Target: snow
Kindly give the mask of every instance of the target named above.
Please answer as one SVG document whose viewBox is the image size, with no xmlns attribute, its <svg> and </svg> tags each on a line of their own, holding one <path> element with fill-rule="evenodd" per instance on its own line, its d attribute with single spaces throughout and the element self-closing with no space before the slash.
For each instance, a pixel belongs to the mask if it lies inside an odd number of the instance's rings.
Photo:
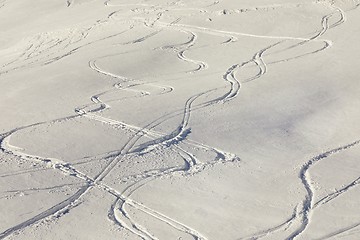
<svg viewBox="0 0 360 240">
<path fill-rule="evenodd" d="M 204 240 L 267 239 L 360 239 L 360 169 L 358 165 L 360 154 L 360 105 L 358 71 L 360 0 L 242 0 L 199 1 L 169 0 L 56 0 L 50 1 L 0 0 L 0 210 L 0 239 L 151 239 L 200 239 Z"/>
</svg>

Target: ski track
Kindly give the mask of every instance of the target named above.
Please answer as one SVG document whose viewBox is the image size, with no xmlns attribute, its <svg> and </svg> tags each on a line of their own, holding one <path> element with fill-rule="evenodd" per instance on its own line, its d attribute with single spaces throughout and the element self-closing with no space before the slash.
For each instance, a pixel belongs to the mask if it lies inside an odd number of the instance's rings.
<svg viewBox="0 0 360 240">
<path fill-rule="evenodd" d="M 320 205 L 326 204 L 331 201 L 345 193 L 351 189 L 358 186 L 360 183 L 360 177 L 359 177 L 353 181 L 340 189 L 324 197 L 318 201 L 314 204 L 314 208 L 318 207 Z"/>
<path fill-rule="evenodd" d="M 360 223 L 356 223 L 356 224 L 350 226 L 336 231 L 329 234 L 323 237 L 316 239 L 317 240 L 321 240 L 330 239 L 336 237 L 337 237 L 341 238 L 342 237 L 338 235 L 343 235 L 343 234 L 355 229 L 359 227 L 360 225 Z"/>
<path fill-rule="evenodd" d="M 2 66 L 5 67 L 13 64 L 19 61 L 23 61 L 23 62 L 36 59 L 28 63 L 9 70 L 7 71 L 11 71 L 16 69 L 20 69 L 28 65 L 32 66 L 33 65 L 47 58 L 51 58 L 51 56 L 57 53 L 56 49 L 64 50 L 74 44 L 76 44 L 86 39 L 88 35 L 88 32 L 94 27 L 90 27 L 82 30 L 78 30 L 68 29 L 68 36 L 60 36 L 61 32 L 53 33 L 52 32 L 44 33 L 38 35 L 29 40 L 30 44 L 24 51 L 21 55 L 14 60 L 7 63 Z M 54 48 L 56 52 L 51 52 Z M 41 56 L 45 54 L 45 56 Z"/>
<path fill-rule="evenodd" d="M 311 214 L 315 208 L 327 203 L 359 184 L 359 178 L 355 180 L 341 189 L 323 198 L 314 204 L 313 200 L 315 192 L 314 188 L 311 183 L 311 179 L 309 171 L 312 166 L 317 162 L 334 154 L 358 145 L 360 141 L 355 141 L 355 142 L 319 155 L 306 163 L 301 170 L 299 176 L 303 185 L 307 193 L 303 201 L 301 210 L 290 218 L 277 226 L 260 232 L 250 237 L 240 239 L 260 239 L 280 230 L 285 231 L 288 227 L 284 230 L 284 226 L 290 223 L 291 224 L 297 219 L 301 218 L 301 225 L 293 232 L 285 239 L 294 239 L 301 235 L 304 232 L 311 221 Z M 344 11 L 338 7 L 334 7 L 335 11 L 332 13 L 323 17 L 321 22 L 322 28 L 318 33 L 309 39 L 293 38 L 293 40 L 300 40 L 300 42 L 284 50 L 285 51 L 289 49 L 301 46 L 312 41 L 323 41 L 326 46 L 313 52 L 290 58 L 268 63 L 269 64 L 275 64 L 297 59 L 308 55 L 317 53 L 327 49 L 332 46 L 332 42 L 328 40 L 319 40 L 319 38 L 325 34 L 329 29 L 339 26 L 346 22 L 346 16 Z M 257 53 L 257 65 L 259 66 L 261 72 L 266 73 L 266 64 L 261 55 L 268 49 L 266 49 L 261 52 Z M 328 20 L 336 14 L 340 15 L 340 19 L 336 22 L 330 25 Z M 227 73 L 224 78 L 230 81 L 228 75 L 229 75 L 234 79 L 233 75 L 231 75 L 233 67 L 227 71 Z M 275 46 L 290 39 L 283 38 L 285 39 L 273 45 Z M 228 96 L 232 96 L 235 94 L 230 91 Z M 258 76 L 253 77 L 258 79 Z M 272 45 L 267 48 L 270 49 Z M 253 60 L 256 60 L 255 56 Z M 248 65 L 248 62 L 244 63 Z"/>
<path fill-rule="evenodd" d="M 240 240 L 252 240 L 261 239 L 265 237 L 269 236 L 270 233 L 274 233 L 276 232 L 283 231 L 285 227 L 285 229 L 287 229 L 291 227 L 292 224 L 293 226 L 293 221 L 296 217 L 297 213 L 297 206 L 296 206 L 291 217 L 282 223 L 276 226 L 259 232 L 248 237 L 244 237 L 237 239 Z"/>
<path fill-rule="evenodd" d="M 295 238 L 305 231 L 307 227 L 311 220 L 311 216 L 314 205 L 313 199 L 314 199 L 315 190 L 313 186 L 311 181 L 311 177 L 309 171 L 316 163 L 333 155 L 353 147 L 359 145 L 360 139 L 347 145 L 328 151 L 317 156 L 311 159 L 301 168 L 299 176 L 305 189 L 307 194 L 303 202 L 303 205 L 301 213 L 302 217 L 302 222 L 301 226 L 292 233 L 288 238 L 293 239 Z"/>
<path fill-rule="evenodd" d="M 25 192 L 23 193 L 38 191 L 44 191 L 58 189 L 64 188 L 66 187 L 78 185 L 79 184 L 63 184 L 59 185 L 50 187 L 38 188 L 21 189 L 9 190 L 11 191 L 4 191 L 7 193 L 12 193 Z"/>
<path fill-rule="evenodd" d="M 106 177 L 114 167 L 118 164 L 122 157 L 126 155 L 129 150 L 136 142 L 139 139 L 144 135 L 144 130 L 140 130 L 135 136 L 135 138 L 131 139 L 124 147 L 121 151 L 119 156 L 113 159 L 106 168 L 95 177 L 95 179 L 91 179 L 78 172 L 67 164 L 65 164 L 65 169 L 63 168 L 64 166 L 58 167 L 61 170 L 67 172 L 69 167 L 73 172 L 69 174 L 83 179 L 96 185 L 100 182 Z M 165 137 L 166 141 L 162 141 L 155 143 L 158 144 L 161 142 L 172 141 L 177 138 L 184 133 L 190 117 L 190 108 L 195 99 L 204 94 L 202 93 L 198 95 L 193 97 L 188 100 L 185 107 L 183 120 L 181 124 L 178 128 L 175 134 L 171 134 L 167 137 Z M 129 80 L 110 73 L 106 72 L 98 68 L 95 61 L 91 61 L 89 64 L 90 68 L 100 73 L 108 76 L 112 78 L 121 79 L 123 83 Z M 106 92 L 90 97 L 94 104 L 101 103 L 105 106 L 99 109 L 101 110 L 108 108 L 108 106 L 100 101 L 99 96 L 106 94 Z M 142 232 L 140 227 L 136 227 L 135 222 L 130 225 L 136 228 L 134 229 L 128 229 L 135 233 L 139 233 L 138 231 Z M 90 115 L 81 108 L 75 110 L 80 116 L 84 115 Z M 17 154 L 24 158 L 30 159 L 33 158 L 38 159 L 39 157 L 32 156 L 24 154 Z M 7 231 L 6 234 L 19 230 L 19 228 L 12 228 Z M 138 234 L 140 237 L 144 237 L 144 234 L 149 237 L 150 235 L 144 231 L 142 234 Z M 20 225 L 20 226 L 24 227 L 30 224 L 26 221 L 25 223 Z M 193 41 L 191 41 L 187 48 L 191 47 L 193 45 Z M 40 220 L 38 217 L 35 217 L 37 218 L 31 220 L 35 222 Z M 157 176 L 165 175 L 160 171 Z M 165 174 L 172 174 L 175 171 L 170 171 Z M 97 116 L 91 115 L 90 116 L 96 120 Z M 48 217 L 50 215 L 47 214 L 39 216 L 44 216 Z M 81 194 L 79 195 L 75 195 L 79 198 L 83 195 Z M 119 87 L 120 83 L 114 85 Z M 156 126 L 161 123 L 156 122 Z M 13 150 L 12 152 L 15 156 L 16 155 Z M 174 170 L 179 172 L 179 169 Z M 160 87 L 165 89 L 167 87 Z M 182 54 L 183 52 L 186 50 L 182 50 Z M 192 229 L 191 232 L 195 232 Z M 87 192 L 85 190 L 84 194 Z"/>
<path fill-rule="evenodd" d="M 181 123 L 175 131 L 166 136 L 163 136 L 151 142 L 146 143 L 141 145 L 130 153 L 134 153 L 142 151 L 146 148 L 161 144 L 169 144 L 174 141 L 177 141 L 179 137 L 184 134 L 189 121 L 191 108 L 192 103 L 200 96 L 206 93 L 206 92 L 192 97 L 186 102 L 183 114 L 183 119 Z M 128 229 L 132 232 L 136 234 L 140 237 L 147 239 L 155 239 L 145 230 L 140 226 L 132 221 L 126 213 L 125 204 L 128 199 L 123 197 L 119 197 L 117 201 L 113 206 L 120 206 L 120 208 L 111 207 L 114 211 L 117 210 L 117 213 L 115 212 L 111 215 L 113 220 L 116 220 L 117 223 L 128 228 L 132 225 L 132 229 Z M 134 135 L 133 141 L 129 141 L 129 146 L 126 147 L 126 152 L 130 151 L 131 147 L 135 145 L 136 141 L 146 134 L 148 134 L 150 129 L 160 124 L 165 120 L 158 119 L 162 122 L 155 121 L 148 125 L 146 130 L 145 128 L 139 130 L 138 126 L 132 129 L 139 131 Z M 161 170 L 154 170 L 152 174 L 146 173 L 139 182 L 150 178 L 154 179 L 161 176 L 170 175 L 176 172 L 181 171 L 185 171 L 188 169 L 176 168 L 175 169 Z M 113 160 L 104 170 L 104 171 L 99 174 L 97 178 L 101 181 L 105 176 L 109 174 L 112 169 L 118 164 L 125 155 L 123 152 L 118 157 Z M 103 71 L 97 67 L 93 69 L 97 70 L 96 71 L 111 77 L 120 78 L 120 77 L 114 75 Z M 117 124 L 117 122 L 113 120 L 110 120 L 110 124 Z M 196 230 L 187 230 L 187 232 L 191 231 L 193 235 Z M 186 164 L 190 166 L 194 165 L 194 162 Z M 189 228 L 184 226 L 180 229 L 187 229 Z M 197 239 L 206 239 L 204 238 L 197 237 Z M 169 225 L 173 225 L 173 223 L 168 223 Z M 189 42 L 193 45 L 192 41 Z M 123 204 L 119 204 L 120 201 Z M 125 127 L 129 127 L 128 125 Z M 138 181 L 135 185 L 137 185 Z"/>
<path fill-rule="evenodd" d="M 89 32 L 98 26 L 107 22 L 107 20 L 98 20 L 94 25 L 86 28 L 78 32 L 74 30 L 68 30 L 72 33 L 66 37 L 59 37 L 54 39 L 51 32 L 49 33 L 43 33 L 33 38 L 36 40 L 31 40 L 29 45 L 18 57 L 11 61 L 2 65 L 3 70 L 0 71 L 0 76 L 11 72 L 20 70 L 26 68 L 39 66 L 43 66 L 54 63 L 62 59 L 70 56 L 85 48 L 97 43 L 103 41 L 114 38 L 127 32 L 134 27 L 130 25 L 129 29 L 98 39 L 88 42 L 76 47 L 73 47 L 69 50 L 67 49 L 74 45 L 79 44 L 87 39 Z M 11 67 L 11 66 L 19 62 L 23 62 L 23 64 L 17 66 Z M 45 52 L 47 55 L 42 56 Z M 11 68 L 6 69 L 9 65 Z M 36 43 L 36 41 L 40 41 L 40 43 Z M 45 49 L 43 45 L 46 45 Z"/>
<path fill-rule="evenodd" d="M 10 235 L 31 225 L 51 216 L 56 217 L 57 214 L 59 218 L 62 214 L 65 214 L 68 209 L 72 206 L 77 203 L 77 200 L 89 190 L 89 186 L 87 185 L 80 189 L 73 195 L 67 199 L 56 205 L 30 219 L 23 222 L 22 223 L 8 229 L 0 234 L 0 239 L 3 239 Z"/>
<path fill-rule="evenodd" d="M 2 9 L 6 4 L 6 0 L 2 0 L 1 2 L 0 0 L 0 9 Z"/>
<path fill-rule="evenodd" d="M 234 64 L 227 70 L 222 78 L 230 84 L 230 89 L 228 93 L 222 97 L 222 101 L 226 102 L 235 98 L 239 94 L 241 87 L 241 83 L 245 83 L 259 78 L 267 72 L 267 65 L 262 57 L 265 51 L 286 41 L 302 41 L 286 50 L 303 45 L 312 41 L 315 42 L 319 41 L 324 43 L 324 47 L 310 53 L 282 60 L 271 62 L 269 64 L 281 63 L 318 53 L 327 49 L 332 46 L 332 42 L 328 40 L 317 40 L 331 28 L 338 26 L 346 21 L 345 13 L 339 8 L 335 8 L 335 13 L 324 16 L 321 22 L 322 28 L 317 34 L 310 38 L 292 37 L 268 36 L 259 35 L 236 32 L 226 31 L 202 27 L 180 24 L 176 22 L 169 24 L 164 23 L 159 21 L 160 26 L 166 26 L 176 28 L 182 31 L 188 31 L 195 35 L 192 31 L 199 31 L 214 35 L 226 36 L 230 36 L 229 40 L 224 43 L 232 42 L 236 38 L 235 36 L 253 37 L 257 38 L 274 39 L 278 39 L 282 40 L 260 51 L 250 60 L 241 64 Z M 255 63 L 259 69 L 259 74 L 244 80 L 241 82 L 235 77 L 238 70 L 251 63 Z M 336 13 L 340 13 L 340 20 L 337 22 L 329 26 L 329 19 Z M 201 64 L 197 70 L 202 70 Z M 180 53 L 179 59 L 182 58 Z"/>
<path fill-rule="evenodd" d="M 226 99 L 230 99 L 235 96 L 236 96 L 238 91 L 240 88 L 240 84 L 236 79 L 234 71 L 237 69 L 239 65 L 233 65 L 227 72 L 224 77 L 225 78 L 226 78 L 230 83 L 231 81 L 232 89 L 229 93 L 230 94 L 224 98 Z M 261 51 L 255 55 L 253 60 L 259 67 L 260 71 L 259 75 L 258 75 L 253 78 L 257 78 L 266 73 L 266 66 L 262 58 L 262 53 L 263 55 L 264 51 Z M 308 42 L 314 40 L 315 40 L 324 34 L 329 28 L 328 22 L 329 18 L 333 15 L 328 15 L 330 16 L 325 16 L 322 21 L 323 29 L 314 37 L 310 39 L 304 41 Z M 291 239 L 300 234 L 302 230 L 301 230 L 304 225 L 307 225 L 308 221 L 306 215 L 307 217 L 307 208 L 308 207 L 304 207 L 303 215 L 304 217 L 302 226 L 299 231 L 297 231 L 295 236 L 290 236 L 290 240 Z M 332 26 L 333 27 L 337 26 L 338 25 L 343 22 L 345 18 L 342 11 L 340 10 L 339 10 L 342 14 L 341 20 L 337 23 Z M 332 45 L 328 42 L 326 42 L 326 47 Z M 308 194 L 312 197 L 312 194 L 310 190 L 308 190 Z M 303 177 L 303 181 L 305 184 L 306 180 L 306 177 Z M 299 44 L 298 45 L 298 46 L 304 44 L 303 42 Z M 324 49 L 320 49 L 321 52 L 323 50 L 327 48 L 325 48 Z M 303 176 L 306 176 L 305 172 Z M 306 206 L 306 200 L 304 204 Z M 352 186 L 354 185 L 349 185 Z"/>
<path fill-rule="evenodd" d="M 238 160 L 236 155 L 187 139 L 190 130 L 188 127 L 192 111 L 218 103 L 232 100 L 238 96 L 242 84 L 259 78 L 268 72 L 267 65 L 289 61 L 325 50 L 332 45 L 331 41 L 318 39 L 330 29 L 339 26 L 347 20 L 344 11 L 339 8 L 335 8 L 335 12 L 323 17 L 321 30 L 311 38 L 266 36 L 212 29 L 202 27 L 179 24 L 176 21 L 170 24 L 160 23 L 160 16 L 149 26 L 153 27 L 155 24 L 183 32 L 191 36 L 188 42 L 176 45 L 164 46 L 162 50 L 173 49 L 180 60 L 198 65 L 196 69 L 189 72 L 194 73 L 209 68 L 205 62 L 190 59 L 185 56 L 185 52 L 195 45 L 197 38 L 196 31 L 228 38 L 223 44 L 227 44 L 237 40 L 237 36 L 281 40 L 256 53 L 248 62 L 232 64 L 222 77 L 230 84 L 230 90 L 223 96 L 205 103 L 201 103 L 193 107 L 193 103 L 201 97 L 217 89 L 213 89 L 194 95 L 187 100 L 182 113 L 184 118 L 174 131 L 168 134 L 157 132 L 151 129 L 180 114 L 178 110 L 159 118 L 144 127 L 135 126 L 100 116 L 95 113 L 109 109 L 110 105 L 102 101 L 99 97 L 114 91 L 131 91 L 146 96 L 152 93 L 131 88 L 135 86 L 148 85 L 162 90 L 159 94 L 171 93 L 174 89 L 170 86 L 165 86 L 149 83 L 132 84 L 124 87 L 122 84 L 135 81 L 103 70 L 98 67 L 95 60 L 89 62 L 89 67 L 100 74 L 121 81 L 113 85 L 112 89 L 95 95 L 91 97 L 92 104 L 76 108 L 77 115 L 65 117 L 51 121 L 38 123 L 18 128 L 0 135 L 1 151 L 31 161 L 40 161 L 67 175 L 81 179 L 85 184 L 78 191 L 67 199 L 30 219 L 23 222 L 7 230 L 0 234 L 0 240 L 49 217 L 60 217 L 72 208 L 80 204 L 80 199 L 86 195 L 94 186 L 104 190 L 114 196 L 116 200 L 110 209 L 108 215 L 111 220 L 143 239 L 158 239 L 147 230 L 147 229 L 136 223 L 126 211 L 127 206 L 133 208 L 149 215 L 180 231 L 188 234 L 195 239 L 207 239 L 202 234 L 188 226 L 131 199 L 131 194 L 149 182 L 160 178 L 177 174 L 192 174 L 202 171 L 209 165 L 231 161 Z M 67 121 L 80 117 L 85 117 L 112 125 L 119 125 L 132 131 L 135 135 L 114 155 L 116 155 L 98 174 L 94 179 L 81 172 L 69 164 L 55 159 L 36 156 L 26 154 L 10 144 L 11 135 L 22 130 L 39 126 L 45 124 Z M 185 165 L 166 169 L 155 169 L 140 174 L 140 180 L 127 187 L 123 192 L 119 192 L 103 183 L 103 179 L 119 164 L 126 155 L 143 153 L 155 149 L 163 145 L 172 151 L 177 152 L 184 160 Z M 352 143 L 321 154 L 306 162 L 300 171 L 299 177 L 307 193 L 300 212 L 295 211 L 289 219 L 280 225 L 263 231 L 251 237 L 251 239 L 257 239 L 290 226 L 296 219 L 301 218 L 301 226 L 290 235 L 287 239 L 294 239 L 304 232 L 311 220 L 312 210 L 332 200 L 346 192 L 360 183 L 360 177 L 341 189 L 323 198 L 314 204 L 313 200 L 315 192 L 311 183 L 310 170 L 316 163 L 334 154 L 339 153 L 360 144 L 360 140 Z M 266 64 L 263 54 L 269 49 L 286 41 L 298 41 L 299 42 L 283 51 L 300 46 L 312 41 L 319 41 L 324 42 L 324 47 L 313 52 L 283 60 Z M 216 161 L 205 163 L 200 162 L 194 155 L 176 144 L 180 142 L 215 152 L 217 156 Z M 31 44 L 19 58 L 5 65 L 7 66 L 23 59 L 32 59 L 37 51 L 39 56 L 49 50 L 39 50 L 43 42 L 36 46 Z M 238 80 L 236 76 L 237 72 L 250 64 L 255 64 L 259 70 L 258 74 L 247 79 Z M 81 46 L 73 49 L 64 55 L 51 59 L 45 63 L 49 64 L 72 54 L 81 48 L 117 35 L 117 34 Z M 161 29 L 142 37 L 124 44 L 134 44 L 143 42 L 159 33 Z M 357 227 L 359 224 L 340 230 L 326 237 L 332 237 Z M 144 136 L 153 139 L 136 147 L 137 141 Z M 329 21 L 337 13 L 341 19 L 329 26 Z M 51 40 L 49 49 L 62 43 L 61 40 Z M 96 104 L 101 106 L 92 110 L 86 110 Z M 74 1 L 68 0 L 66 6 L 71 7 Z M 131 4 L 149 7 L 153 5 L 143 4 Z M 115 6 L 106 1 L 105 6 Z M 70 46 L 73 42 L 69 42 L 66 47 Z M 87 34 L 78 40 L 86 38 Z M 0 73 L 6 73 L 10 70 Z"/>
<path fill-rule="evenodd" d="M 67 0 L 66 3 L 67 7 L 69 7 L 73 5 L 74 1 L 75 0 Z"/>
<path fill-rule="evenodd" d="M 197 35 L 194 33 L 190 31 L 186 31 L 185 33 L 189 34 L 191 37 L 189 42 L 185 44 L 184 48 L 182 49 L 177 50 L 177 55 L 180 60 L 198 65 L 198 67 L 190 72 L 191 73 L 195 73 L 198 71 L 204 70 L 208 68 L 208 65 L 204 62 L 191 59 L 187 58 L 184 54 L 186 50 L 187 51 L 192 47 L 193 47 L 195 43 L 197 40 Z"/>
<path fill-rule="evenodd" d="M 75 176 L 93 184 L 98 185 L 110 172 L 118 163 L 121 159 L 129 150 L 136 142 L 139 138 L 143 136 L 143 132 L 139 131 L 135 136 L 135 138 L 131 139 L 123 148 L 120 153 L 120 155 L 115 158 L 93 179 L 90 178 L 83 174 L 79 172 L 68 164 L 64 163 L 57 163 L 53 164 L 55 168 L 67 173 L 72 176 Z M 56 208 L 52 208 L 25 222 L 14 227 L 9 229 L 3 233 L 5 237 L 36 222 L 40 220 L 48 217 L 65 208 L 68 208 L 70 204 L 79 200 L 79 198 L 86 194 L 91 187 L 92 186 L 88 185 L 82 189 L 83 190 L 69 198 L 69 201 L 65 201 L 57 206 Z M 190 98 L 184 111 L 184 118 L 182 124 L 183 127 L 179 128 L 180 130 L 177 135 L 180 135 L 184 130 L 184 126 L 188 123 L 190 108 L 191 103 L 197 98 Z M 135 223 L 131 223 L 132 228 L 126 227 L 131 231 L 141 237 L 150 236 L 145 230 L 141 230 L 141 227 L 137 227 Z M 3 147 L 6 152 L 10 152 L 14 155 L 20 156 L 25 159 L 41 159 L 40 157 L 19 153 L 14 150 L 10 151 L 4 147 Z M 120 78 L 116 75 L 113 75 L 109 73 L 102 71 L 101 72 L 94 62 L 90 62 L 89 65 L 91 68 L 101 73 L 109 76 L 115 78 Z M 10 135 L 9 135 L 3 139 L 2 143 L 6 143 L 3 145 L 9 145 L 9 141 Z M 94 103 L 101 102 L 97 96 L 91 98 Z M 75 111 L 80 113 L 80 117 L 88 112 L 76 110 Z M 50 161 L 52 160 L 46 159 L 42 159 L 42 161 Z M 159 176 L 163 175 L 163 173 L 159 171 Z M 126 78 L 121 80 L 126 81 Z M 122 225 L 129 226 L 123 223 Z M 172 171 L 168 172 L 172 174 Z"/>
<path fill-rule="evenodd" d="M 122 45 L 125 45 L 134 44 L 143 42 L 148 39 L 160 33 L 161 31 L 162 30 L 158 30 L 156 31 L 155 31 L 149 34 L 137 39 L 127 42 Z"/>
<path fill-rule="evenodd" d="M 300 171 L 299 176 L 304 187 L 307 193 L 305 199 L 303 200 L 301 210 L 296 213 L 292 215 L 292 217 L 284 222 L 276 226 L 266 230 L 264 230 L 249 237 L 241 238 L 239 239 L 260 239 L 276 232 L 280 230 L 284 231 L 284 225 L 290 224 L 299 219 L 301 220 L 301 225 L 293 233 L 289 235 L 286 239 L 294 239 L 303 233 L 306 229 L 311 219 L 311 215 L 314 210 L 319 207 L 331 201 L 345 193 L 360 184 L 360 177 L 356 179 L 349 184 L 333 193 L 330 194 L 322 198 L 314 204 L 314 199 L 315 191 L 313 186 L 311 182 L 311 178 L 309 172 L 311 168 L 315 166 L 318 162 L 322 161 L 331 156 L 342 152 L 360 145 L 360 139 L 351 143 L 328 151 L 320 154 L 312 158 L 304 164 Z"/>
</svg>

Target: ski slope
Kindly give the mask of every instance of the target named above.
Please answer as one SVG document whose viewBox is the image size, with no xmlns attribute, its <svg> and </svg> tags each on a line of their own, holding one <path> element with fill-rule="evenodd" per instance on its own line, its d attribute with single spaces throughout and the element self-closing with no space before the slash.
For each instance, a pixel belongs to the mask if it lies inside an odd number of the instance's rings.
<svg viewBox="0 0 360 240">
<path fill-rule="evenodd" d="M 0 0 L 0 239 L 124 239 L 165 240 L 169 239 L 224 240 L 255 239 L 360 239 L 360 126 L 360 84 L 357 71 L 360 34 L 360 0 L 193 0 L 105 0 Z"/>
</svg>

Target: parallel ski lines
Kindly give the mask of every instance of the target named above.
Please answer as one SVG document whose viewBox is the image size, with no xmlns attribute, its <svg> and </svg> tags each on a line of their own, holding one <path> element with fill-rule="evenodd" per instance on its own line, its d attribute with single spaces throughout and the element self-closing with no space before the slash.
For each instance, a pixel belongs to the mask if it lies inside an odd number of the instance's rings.
<svg viewBox="0 0 360 240">
<path fill-rule="evenodd" d="M 320 238 L 315 239 L 318 240 L 323 240 L 330 239 L 338 236 L 339 238 L 343 237 L 338 235 L 341 235 L 357 228 L 360 227 L 360 223 L 355 223 L 357 224 L 354 224 L 350 226 L 340 229 L 325 236 Z M 355 239 L 357 238 L 358 234 L 356 234 L 357 236 L 354 236 L 354 240 Z"/>
<path fill-rule="evenodd" d="M 314 204 L 314 208 L 319 207 L 317 206 L 322 205 L 326 204 L 331 201 L 338 197 L 347 192 L 351 189 L 358 186 L 360 183 L 360 177 L 359 177 L 353 181 L 340 189 L 322 198 Z"/>
<path fill-rule="evenodd" d="M 315 191 L 312 183 L 310 174 L 309 170 L 317 163 L 322 160 L 328 158 L 328 157 L 346 150 L 356 146 L 360 144 L 360 139 L 351 143 L 338 148 L 336 148 L 321 154 L 311 159 L 307 162 L 303 166 L 300 171 L 299 177 L 307 193 L 304 200 L 303 200 L 301 213 L 300 214 L 302 217 L 302 221 L 301 226 L 292 233 L 287 239 L 293 239 L 295 238 L 305 231 L 310 221 L 314 204 L 314 193 Z"/>
<path fill-rule="evenodd" d="M 141 84 L 128 85 L 124 88 L 122 84 L 133 80 L 103 70 L 98 67 L 95 60 L 89 62 L 89 67 L 97 72 L 120 82 L 115 84 L 112 89 L 92 96 L 91 102 L 100 106 L 93 110 L 86 110 L 90 105 L 74 109 L 80 117 L 85 117 L 111 125 L 120 126 L 131 130 L 134 135 L 129 140 L 116 154 L 114 158 L 101 170 L 95 178 L 89 177 L 68 164 L 51 159 L 47 159 L 23 153 L 11 147 L 9 140 L 12 134 L 23 129 L 36 126 L 42 123 L 16 129 L 0 136 L 1 150 L 28 160 L 39 160 L 44 162 L 49 161 L 55 169 L 85 181 L 85 185 L 76 192 L 73 196 L 38 215 L 18 225 L 11 228 L 0 234 L 0 238 L 4 238 L 19 230 L 23 229 L 45 218 L 58 215 L 76 205 L 80 198 L 84 196 L 94 185 L 116 197 L 117 201 L 111 208 L 109 217 L 133 233 L 144 239 L 158 239 L 145 228 L 132 219 L 126 211 L 126 206 L 134 208 L 147 214 L 171 226 L 192 236 L 196 239 L 206 239 L 203 235 L 190 227 L 130 199 L 131 194 L 152 180 L 180 173 L 187 174 L 198 172 L 212 163 L 202 163 L 191 153 L 184 150 L 175 143 L 182 141 L 186 144 L 200 146 L 205 149 L 215 152 L 218 156 L 213 163 L 231 161 L 237 159 L 236 156 L 206 145 L 192 141 L 186 138 L 189 133 L 189 125 L 191 114 L 194 110 L 214 104 L 220 100 L 225 102 L 233 99 L 238 96 L 242 83 L 248 82 L 261 77 L 267 72 L 267 65 L 263 57 L 266 50 L 284 41 L 301 41 L 296 47 L 311 41 L 324 42 L 325 47 L 310 54 L 325 50 L 331 46 L 331 41 L 318 39 L 331 28 L 339 25 L 347 19 L 342 9 L 336 9 L 336 12 L 322 18 L 322 28 L 317 34 L 310 38 L 304 38 L 269 36 L 264 36 L 185 25 L 174 22 L 168 26 L 191 35 L 190 40 L 183 44 L 168 47 L 175 50 L 180 60 L 192 63 L 199 66 L 193 73 L 207 68 L 207 64 L 201 61 L 193 60 L 186 57 L 185 53 L 195 44 L 197 37 L 193 31 L 199 31 L 215 35 L 225 36 L 229 38 L 225 43 L 235 41 L 237 36 L 282 40 L 256 53 L 252 59 L 242 64 L 234 64 L 224 73 L 223 78 L 230 83 L 231 87 L 228 93 L 224 96 L 208 102 L 195 105 L 194 102 L 202 96 L 217 89 L 211 90 L 194 95 L 187 100 L 183 110 L 174 112 L 161 117 L 153 121 L 143 128 L 135 126 L 100 116 L 94 113 L 110 108 L 109 104 L 102 101 L 101 97 L 112 91 L 121 90 L 140 92 L 144 95 L 151 94 L 144 91 L 140 91 L 130 88 Z M 163 169 L 155 169 L 139 175 L 141 179 L 120 193 L 102 182 L 123 159 L 126 155 L 141 153 L 158 146 L 164 146 L 173 151 L 177 152 L 184 159 L 185 165 Z M 324 204 L 359 184 L 359 178 L 342 189 L 321 199 L 318 203 L 313 204 L 315 191 L 311 182 L 310 169 L 319 161 L 329 156 L 355 146 L 359 144 L 359 140 L 350 144 L 319 155 L 305 163 L 300 172 L 299 177 L 306 191 L 306 195 L 300 213 L 294 213 L 292 217 L 283 224 L 260 233 L 259 237 L 279 230 L 293 223 L 295 219 L 301 218 L 301 226 L 290 235 L 288 239 L 294 239 L 305 231 L 311 219 L 312 210 L 319 205 Z M 182 114 L 182 120 L 175 130 L 167 134 L 154 131 L 153 129 L 173 117 Z M 255 75 L 247 79 L 237 79 L 236 72 L 251 63 L 256 65 L 260 71 Z M 44 53 L 40 46 L 32 45 L 22 57 L 30 59 Z M 160 29 L 145 36 L 126 43 L 133 44 L 143 42 L 159 33 Z M 74 53 L 89 43 L 73 49 L 65 54 L 50 59 L 47 63 L 51 63 Z M 66 48 L 86 37 L 87 32 L 76 39 L 71 39 Z M 137 141 L 145 135 L 152 140 L 136 146 Z M 340 17 L 336 23 L 329 25 L 330 20 L 337 12 Z M 173 88 L 158 86 L 163 89 L 162 93 L 172 92 Z M 49 42 L 51 48 L 60 44 L 60 40 Z M 157 23 L 161 25 L 159 16 L 151 26 Z M 278 61 L 282 62 L 298 58 L 300 56 Z M 68 7 L 72 6 L 73 0 L 67 0 Z M 105 2 L 107 6 L 111 5 L 110 0 Z M 56 121 L 67 120 L 71 117 L 67 117 Z M 140 4 L 144 6 L 153 6 L 146 4 Z"/>
<path fill-rule="evenodd" d="M 81 197 L 81 196 L 85 195 L 88 190 L 90 189 L 90 185 L 86 185 L 81 188 L 73 195 L 67 199 L 56 205 L 37 215 L 17 225 L 12 227 L 1 233 L 0 234 L 0 239 L 3 239 L 14 233 L 42 220 L 51 216 L 53 216 L 57 214 L 61 214 L 65 211 L 64 210 L 70 208 L 68 207 L 74 206 Z"/>
<path fill-rule="evenodd" d="M 301 205 L 301 209 L 296 211 L 290 218 L 277 226 L 260 232 L 249 237 L 241 238 L 249 240 L 252 239 L 260 239 L 276 232 L 281 231 L 286 231 L 289 227 L 289 225 L 293 224 L 296 220 L 301 219 L 301 225 L 285 239 L 294 239 L 300 235 L 305 231 L 307 227 L 310 222 L 312 213 L 316 208 L 320 207 L 325 204 L 340 196 L 360 184 L 360 177 L 356 179 L 341 189 L 335 192 L 324 197 L 318 201 L 314 203 L 314 197 L 315 191 L 311 181 L 310 171 L 318 162 L 323 161 L 327 158 L 335 154 L 338 154 L 351 148 L 356 147 L 360 145 L 360 139 L 351 143 L 338 148 L 333 149 L 329 151 L 322 153 L 314 157 L 304 164 L 300 171 L 299 177 L 301 181 L 305 188 L 307 194 Z M 320 239 L 326 239 L 325 237 Z"/>
</svg>

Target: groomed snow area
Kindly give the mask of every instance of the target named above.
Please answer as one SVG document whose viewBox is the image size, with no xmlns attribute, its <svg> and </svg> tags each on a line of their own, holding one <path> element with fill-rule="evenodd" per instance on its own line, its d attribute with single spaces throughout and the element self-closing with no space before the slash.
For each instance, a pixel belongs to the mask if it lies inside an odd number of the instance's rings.
<svg viewBox="0 0 360 240">
<path fill-rule="evenodd" d="M 360 240 L 360 0 L 66 0 L 0 0 L 0 239 L 27 240 L 111 240 L 156 240 L 325 239 Z"/>
</svg>

